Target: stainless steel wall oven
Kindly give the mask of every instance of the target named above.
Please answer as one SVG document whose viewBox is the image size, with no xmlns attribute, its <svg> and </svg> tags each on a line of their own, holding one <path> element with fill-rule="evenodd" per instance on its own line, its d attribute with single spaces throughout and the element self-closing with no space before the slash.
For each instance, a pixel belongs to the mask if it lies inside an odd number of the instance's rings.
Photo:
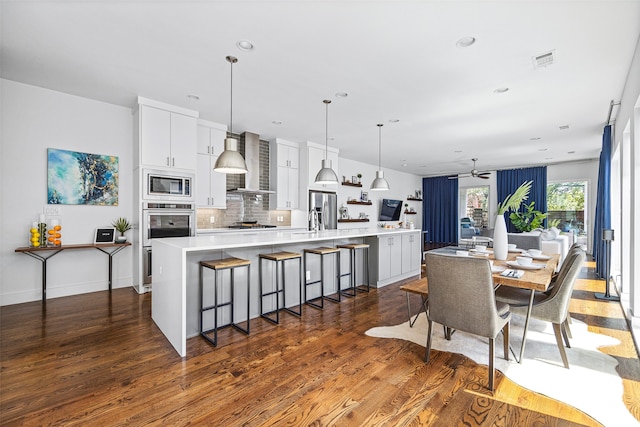
<svg viewBox="0 0 640 427">
<path fill-rule="evenodd" d="M 147 284 L 151 283 L 152 261 L 152 252 L 151 243 L 152 239 L 171 237 L 186 237 L 195 235 L 196 221 L 196 215 L 195 204 L 189 203 L 161 202 L 143 202 L 143 209 L 143 283 Z"/>
</svg>

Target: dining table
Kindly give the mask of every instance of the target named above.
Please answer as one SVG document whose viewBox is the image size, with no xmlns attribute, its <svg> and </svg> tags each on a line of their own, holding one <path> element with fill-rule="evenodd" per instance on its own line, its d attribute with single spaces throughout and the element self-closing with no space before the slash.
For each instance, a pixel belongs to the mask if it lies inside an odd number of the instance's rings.
<svg viewBox="0 0 640 427">
<path fill-rule="evenodd" d="M 491 249 L 481 252 L 457 246 L 446 246 L 432 251 L 453 256 L 459 256 L 460 251 L 467 252 L 467 256 L 482 257 L 493 261 L 492 272 L 493 281 L 496 289 L 500 286 L 509 286 L 529 290 L 530 294 L 525 321 L 521 348 L 518 357 L 514 354 L 518 363 L 522 363 L 530 318 L 533 306 L 535 292 L 544 292 L 548 290 L 560 259 L 560 254 L 543 253 L 539 256 L 535 257 L 533 261 L 534 267 L 517 265 L 516 258 L 527 253 L 524 249 L 517 248 L 509 251 L 506 260 L 496 260 Z M 504 271 L 522 271 L 523 274 L 516 277 L 504 275 Z"/>
</svg>

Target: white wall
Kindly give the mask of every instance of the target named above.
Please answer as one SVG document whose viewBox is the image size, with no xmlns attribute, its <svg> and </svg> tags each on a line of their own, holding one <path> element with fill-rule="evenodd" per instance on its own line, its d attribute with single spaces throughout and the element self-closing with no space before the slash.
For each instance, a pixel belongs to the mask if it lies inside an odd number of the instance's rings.
<svg viewBox="0 0 640 427">
<path fill-rule="evenodd" d="M 349 159 L 340 158 L 337 172 L 340 182 L 344 176 L 351 181 L 351 177 L 361 173 L 362 188 L 338 185 L 336 189 L 338 196 L 338 207 L 343 205 L 347 207 L 352 218 L 357 218 L 361 211 L 368 215 L 370 222 L 366 223 L 359 222 L 351 223 L 339 223 L 338 228 L 354 228 L 377 227 L 382 198 L 402 200 L 417 211 L 416 215 L 406 215 L 406 220 L 414 223 L 416 229 L 422 229 L 422 202 L 406 201 L 409 195 L 415 195 L 416 190 L 422 190 L 422 177 L 394 170 L 383 169 L 385 178 L 389 183 L 390 191 L 370 191 L 370 186 L 376 175 L 377 166 Z M 348 197 L 359 199 L 361 191 L 365 191 L 372 202 L 372 206 L 360 205 L 346 205 Z M 405 220 L 401 216 L 401 221 Z"/>
<path fill-rule="evenodd" d="M 0 89 L 2 96 L 1 120 L 0 221 L 0 306 L 41 299 L 41 263 L 27 255 L 14 252 L 15 248 L 28 246 L 29 229 L 47 205 L 47 147 L 115 156 L 119 156 L 119 206 L 60 205 L 63 244 L 92 243 L 95 227 L 108 226 L 120 215 L 132 219 L 132 118 L 130 109 L 2 79 Z M 95 249 L 65 250 L 48 262 L 47 296 L 51 298 L 108 289 L 108 256 Z M 132 285 L 132 255 L 129 247 L 113 257 L 114 288 Z"/>
</svg>

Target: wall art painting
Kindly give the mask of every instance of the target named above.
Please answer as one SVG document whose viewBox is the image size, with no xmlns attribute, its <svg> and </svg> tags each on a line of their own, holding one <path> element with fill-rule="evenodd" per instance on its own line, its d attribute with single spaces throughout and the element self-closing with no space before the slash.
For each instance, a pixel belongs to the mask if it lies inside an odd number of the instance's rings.
<svg viewBox="0 0 640 427">
<path fill-rule="evenodd" d="M 95 205 L 118 206 L 118 174 L 119 162 L 117 156 L 109 156 L 48 148 L 47 152 L 48 166 L 48 204 L 85 205 Z"/>
</svg>

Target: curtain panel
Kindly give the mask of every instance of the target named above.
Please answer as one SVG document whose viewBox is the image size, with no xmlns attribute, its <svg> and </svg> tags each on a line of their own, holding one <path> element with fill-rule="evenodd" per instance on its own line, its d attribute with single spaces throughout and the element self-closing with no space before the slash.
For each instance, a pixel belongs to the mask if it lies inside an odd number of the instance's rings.
<svg viewBox="0 0 640 427">
<path fill-rule="evenodd" d="M 458 243 L 458 180 L 444 177 L 437 177 L 423 178 L 423 225 L 424 241 L 430 243 Z"/>
<path fill-rule="evenodd" d="M 596 202 L 596 210 L 594 223 L 593 246 L 593 256 L 596 262 L 596 274 L 601 278 L 605 278 L 609 272 L 605 270 L 607 266 L 606 253 L 606 247 L 605 243 L 602 239 L 602 231 L 611 228 L 611 212 L 610 189 L 611 160 L 612 138 L 612 129 L 611 125 L 607 125 L 604 129 L 602 140 L 602 149 L 600 154 Z"/>
<path fill-rule="evenodd" d="M 525 181 L 533 181 L 530 193 L 527 200 L 523 204 L 528 204 L 535 201 L 534 209 L 543 212 L 547 212 L 547 166 L 540 167 L 524 168 L 517 169 L 501 170 L 497 170 L 497 193 L 498 203 L 503 201 L 519 187 Z M 519 232 L 511 222 L 508 213 L 505 217 L 508 232 Z M 543 226 L 546 226 L 546 218 Z M 524 207 L 520 209 L 524 212 Z"/>
</svg>

